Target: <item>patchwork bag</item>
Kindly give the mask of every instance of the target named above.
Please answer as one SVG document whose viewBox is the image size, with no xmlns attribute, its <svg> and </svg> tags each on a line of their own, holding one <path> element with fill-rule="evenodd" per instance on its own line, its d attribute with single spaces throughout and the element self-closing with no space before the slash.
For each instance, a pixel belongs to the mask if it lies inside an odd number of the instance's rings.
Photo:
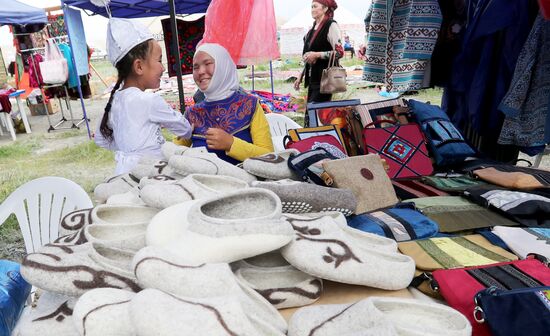
<svg viewBox="0 0 550 336">
<path fill-rule="evenodd" d="M 492 264 L 484 266 L 442 270 L 433 271 L 433 276 L 432 287 L 436 288 L 450 306 L 459 311 L 469 319 L 473 328 L 473 335 L 486 336 L 492 335 L 490 330 L 486 324 L 480 324 L 475 321 L 473 313 L 476 305 L 474 299 L 477 293 L 492 286 L 496 287 L 503 290 L 510 290 L 522 288 L 534 288 L 550 285 L 550 269 L 545 263 L 538 260 L 533 256 L 529 259 L 512 261 Z M 532 335 L 527 332 L 521 332 L 513 335 Z M 509 322 L 513 323 L 518 320 L 515 318 Z"/>
<path fill-rule="evenodd" d="M 379 156 L 375 154 L 356 156 L 343 159 L 324 161 L 322 164 L 323 168 L 333 181 L 333 185 L 338 188 L 350 189 L 355 195 L 358 201 L 356 212 L 357 214 L 392 206 L 399 202 L 397 197 L 381 160 Z"/>
<path fill-rule="evenodd" d="M 417 101 L 410 99 L 409 104 L 413 115 L 416 119 L 428 141 L 429 146 L 437 166 L 446 166 L 461 163 L 467 158 L 476 155 L 476 151 L 468 145 L 461 134 L 452 123 L 444 111 L 439 107 Z"/>
<path fill-rule="evenodd" d="M 293 171 L 305 182 L 307 182 L 325 186 L 330 186 L 333 184 L 333 180 L 324 169 L 322 165 L 323 162 L 337 159 L 336 157 L 323 148 L 319 148 L 295 155 L 291 153 L 288 163 L 288 167 Z"/>
<path fill-rule="evenodd" d="M 494 336 L 514 336 L 518 335 L 541 336 L 547 336 L 550 332 L 550 287 L 546 286 L 542 287 L 511 289 L 513 290 L 504 290 L 494 286 L 481 291 L 476 295 L 474 300 L 476 305 L 473 313 L 475 321 L 479 324 L 485 323 L 489 325 L 491 331 Z"/>
<path fill-rule="evenodd" d="M 285 143 L 284 145 L 286 149 L 295 149 L 300 152 L 304 152 L 320 148 L 324 149 L 333 155 L 338 158 L 343 158 L 347 157 L 346 152 L 344 148 L 340 142 L 334 137 L 330 135 L 319 135 L 296 141 L 290 140 L 289 136 L 285 136 Z"/>
<path fill-rule="evenodd" d="M 445 192 L 456 194 L 462 194 L 462 192 L 469 188 L 481 186 L 488 184 L 477 179 L 473 179 L 467 175 L 456 174 L 449 176 L 425 176 L 421 178 L 425 183 Z"/>
<path fill-rule="evenodd" d="M 349 226 L 363 231 L 380 235 L 397 241 L 397 242 L 413 240 L 432 237 L 438 233 L 438 224 L 433 221 L 409 205 L 405 204 L 398 204 L 396 207 L 353 216 L 347 218 L 347 222 Z"/>
<path fill-rule="evenodd" d="M 412 198 L 419 198 L 437 196 L 448 196 L 449 194 L 425 183 L 423 179 L 419 177 L 413 178 L 406 178 L 392 179 L 392 184 L 397 195 L 401 200 L 408 200 Z"/>
<path fill-rule="evenodd" d="M 370 126 L 382 121 L 377 121 L 366 126 L 363 130 L 363 142 L 367 152 L 377 154 L 384 158 L 390 167 L 388 174 L 390 178 L 399 178 L 430 175 L 433 171 L 432 162 L 427 151 L 425 138 L 417 124 L 411 123 L 404 125 L 394 124 L 394 126 L 381 128 L 370 128 Z"/>
</svg>

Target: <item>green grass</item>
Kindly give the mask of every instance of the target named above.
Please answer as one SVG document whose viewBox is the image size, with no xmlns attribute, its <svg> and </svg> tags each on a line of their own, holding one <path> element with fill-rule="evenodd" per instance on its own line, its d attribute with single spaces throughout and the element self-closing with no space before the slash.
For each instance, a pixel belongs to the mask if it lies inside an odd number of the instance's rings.
<svg viewBox="0 0 550 336">
<path fill-rule="evenodd" d="M 4 163 L 4 160 L 11 160 L 16 159 L 30 155 L 32 151 L 38 149 L 42 147 L 37 139 L 33 139 L 33 141 L 25 142 L 16 142 L 12 144 L 0 147 L 0 158 Z M 2 166 L 1 162 L 0 166 Z"/>
</svg>

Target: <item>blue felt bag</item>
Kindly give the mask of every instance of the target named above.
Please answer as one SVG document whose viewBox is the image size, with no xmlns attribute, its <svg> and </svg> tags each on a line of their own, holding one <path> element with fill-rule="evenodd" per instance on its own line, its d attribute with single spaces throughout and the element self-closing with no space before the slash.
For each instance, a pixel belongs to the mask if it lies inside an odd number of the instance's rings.
<svg viewBox="0 0 550 336">
<path fill-rule="evenodd" d="M 25 302 L 31 291 L 31 285 L 24 280 L 20 273 L 20 264 L 6 260 L 0 260 L 0 336 L 9 336 L 15 326 L 24 307 Z"/>
<path fill-rule="evenodd" d="M 357 215 L 349 217 L 347 219 L 348 226 L 367 232 L 377 234 L 395 240 L 399 242 L 432 237 L 438 233 L 439 228 L 437 223 L 416 210 L 412 204 L 408 203 L 403 203 L 395 206 L 395 207 Z"/>
<path fill-rule="evenodd" d="M 538 287 L 507 290 L 491 287 L 477 293 L 475 297 L 476 306 L 474 312 L 474 317 L 477 323 L 488 323 L 493 335 L 496 336 L 515 336 L 519 335 L 540 336 L 546 336 L 550 335 L 550 287 Z"/>
<path fill-rule="evenodd" d="M 440 107 L 417 101 L 411 99 L 407 102 L 411 110 L 412 114 L 416 119 L 428 141 L 429 146 L 434 159 L 437 166 L 447 166 L 463 162 L 468 157 L 476 156 L 476 151 L 470 147 L 461 134 L 452 123 L 446 114 Z"/>
</svg>

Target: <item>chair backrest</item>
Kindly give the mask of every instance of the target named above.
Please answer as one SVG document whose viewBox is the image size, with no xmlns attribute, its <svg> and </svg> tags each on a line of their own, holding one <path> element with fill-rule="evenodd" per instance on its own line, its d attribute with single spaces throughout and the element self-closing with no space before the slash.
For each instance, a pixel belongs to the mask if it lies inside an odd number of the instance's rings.
<svg viewBox="0 0 550 336">
<path fill-rule="evenodd" d="M 292 129 L 303 128 L 300 125 L 291 119 L 281 114 L 270 113 L 266 114 L 266 118 L 269 124 L 273 144 L 275 151 L 279 151 L 284 150 L 284 145 L 283 140 L 285 135 L 286 137 L 288 129 Z"/>
<path fill-rule="evenodd" d="M 32 253 L 42 246 L 51 242 L 57 238 L 59 233 L 59 223 L 66 214 L 75 210 L 93 207 L 93 203 L 84 189 L 77 184 L 67 179 L 59 177 L 43 177 L 25 183 L 9 195 L 4 202 L 0 204 L 0 226 L 13 213 L 17 218 L 25 244 L 27 253 Z"/>
</svg>

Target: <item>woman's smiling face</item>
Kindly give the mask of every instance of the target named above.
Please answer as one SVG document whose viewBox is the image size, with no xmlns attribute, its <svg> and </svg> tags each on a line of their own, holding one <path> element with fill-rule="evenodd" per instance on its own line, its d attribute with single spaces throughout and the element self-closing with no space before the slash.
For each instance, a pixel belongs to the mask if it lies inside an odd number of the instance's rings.
<svg viewBox="0 0 550 336">
<path fill-rule="evenodd" d="M 208 87 L 212 79 L 214 73 L 215 67 L 215 61 L 207 52 L 199 51 L 195 56 L 193 62 L 193 78 L 195 82 L 201 91 L 205 91 Z"/>
</svg>

